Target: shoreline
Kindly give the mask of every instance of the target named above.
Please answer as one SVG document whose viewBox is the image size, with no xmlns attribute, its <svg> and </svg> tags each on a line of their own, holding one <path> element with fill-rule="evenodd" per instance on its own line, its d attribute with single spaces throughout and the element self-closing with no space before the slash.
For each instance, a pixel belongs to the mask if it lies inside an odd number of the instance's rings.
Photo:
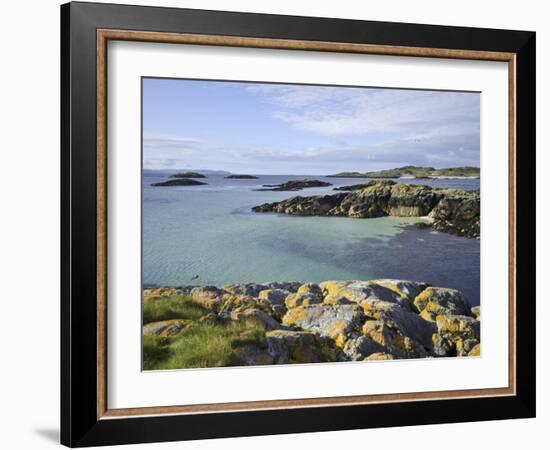
<svg viewBox="0 0 550 450">
<path fill-rule="evenodd" d="M 458 290 L 432 286 L 426 283 L 407 280 L 376 279 L 367 281 L 353 280 L 342 281 L 330 280 L 317 283 L 286 282 L 233 284 L 221 286 L 186 286 L 143 289 L 143 306 L 144 364 L 145 370 L 160 370 L 170 368 L 178 368 L 359 361 L 446 357 L 471 357 L 480 355 L 480 307 L 470 307 L 465 296 Z M 204 339 L 226 339 L 228 346 L 218 347 L 216 356 L 195 354 L 201 349 L 190 348 L 185 342 L 195 342 L 199 334 Z M 208 342 L 201 341 L 205 349 L 210 349 Z"/>
</svg>

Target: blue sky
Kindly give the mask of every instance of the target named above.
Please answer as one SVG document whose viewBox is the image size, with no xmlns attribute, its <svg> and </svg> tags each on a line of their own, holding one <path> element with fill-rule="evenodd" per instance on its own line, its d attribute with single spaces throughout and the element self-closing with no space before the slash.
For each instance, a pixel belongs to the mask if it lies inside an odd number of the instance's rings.
<svg viewBox="0 0 550 450">
<path fill-rule="evenodd" d="M 475 93 L 344 87 L 158 79 L 144 78 L 143 83 L 143 149 L 144 169 L 204 169 L 225 170 L 236 173 L 271 174 L 329 174 L 341 171 L 366 171 L 397 167 L 409 164 L 438 167 L 447 167 L 467 165 L 479 166 L 480 126 L 480 94 Z"/>
</svg>

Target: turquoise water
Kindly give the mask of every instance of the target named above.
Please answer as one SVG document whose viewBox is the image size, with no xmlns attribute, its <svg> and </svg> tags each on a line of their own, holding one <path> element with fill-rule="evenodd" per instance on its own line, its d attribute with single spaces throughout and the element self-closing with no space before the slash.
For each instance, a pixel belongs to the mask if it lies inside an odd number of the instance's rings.
<svg viewBox="0 0 550 450">
<path fill-rule="evenodd" d="M 314 282 L 330 279 L 402 278 L 427 281 L 433 284 L 463 290 L 472 304 L 479 304 L 479 241 L 412 227 L 418 219 L 403 218 L 352 219 L 340 217 L 300 217 L 272 214 L 257 214 L 250 211 L 251 207 L 262 203 L 277 201 L 297 195 L 305 196 L 333 192 L 332 187 L 307 189 L 297 192 L 253 191 L 263 184 L 275 184 L 305 176 L 262 176 L 257 180 L 224 179 L 222 175 L 208 175 L 206 186 L 175 187 L 150 187 L 151 183 L 167 179 L 165 172 L 145 171 L 143 179 L 143 285 L 219 285 L 230 283 L 280 281 L 296 280 Z M 479 180 L 402 180 L 410 183 L 466 189 L 479 189 Z M 362 183 L 362 179 L 310 177 L 331 182 L 335 186 Z"/>
</svg>

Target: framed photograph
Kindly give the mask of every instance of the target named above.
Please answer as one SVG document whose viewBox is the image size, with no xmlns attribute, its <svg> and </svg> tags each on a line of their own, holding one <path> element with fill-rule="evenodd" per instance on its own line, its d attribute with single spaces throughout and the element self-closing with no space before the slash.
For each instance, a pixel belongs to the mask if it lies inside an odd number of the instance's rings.
<svg viewBox="0 0 550 450">
<path fill-rule="evenodd" d="M 535 417 L 535 32 L 85 3 L 71 3 L 61 6 L 62 100 L 62 318 L 62 444 L 84 446 Z"/>
</svg>

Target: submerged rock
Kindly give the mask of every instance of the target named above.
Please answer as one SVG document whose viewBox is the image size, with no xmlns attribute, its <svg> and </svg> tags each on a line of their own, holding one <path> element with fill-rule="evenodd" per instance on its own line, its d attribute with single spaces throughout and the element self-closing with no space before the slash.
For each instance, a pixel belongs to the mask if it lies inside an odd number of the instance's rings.
<svg viewBox="0 0 550 450">
<path fill-rule="evenodd" d="M 361 185 L 345 186 L 351 192 L 307 197 L 294 197 L 277 202 L 259 205 L 252 208 L 253 212 L 273 212 L 293 215 L 310 216 L 340 216 L 356 218 L 373 218 L 387 216 L 410 217 L 428 217 L 434 229 L 459 235 L 479 238 L 480 220 L 480 198 L 479 191 L 469 191 L 453 189 L 433 188 L 428 186 L 397 183 L 386 180 L 378 180 Z"/>
</svg>

